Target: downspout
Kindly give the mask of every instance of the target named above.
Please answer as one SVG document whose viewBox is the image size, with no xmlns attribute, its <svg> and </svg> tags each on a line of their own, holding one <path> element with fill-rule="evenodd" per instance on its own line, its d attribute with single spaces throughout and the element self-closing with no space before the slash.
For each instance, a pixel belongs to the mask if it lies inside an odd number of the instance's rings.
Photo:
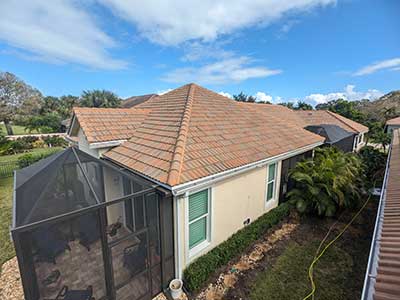
<svg viewBox="0 0 400 300">
<path fill-rule="evenodd" d="M 180 230 L 179 230 L 181 225 L 180 218 L 180 204 L 182 197 L 180 197 L 174 196 L 175 208 L 175 221 L 176 251 L 176 257 L 177 257 L 176 261 L 175 270 L 176 278 L 181 279 L 182 279 L 182 274 L 181 247 L 181 237 Z"/>
</svg>

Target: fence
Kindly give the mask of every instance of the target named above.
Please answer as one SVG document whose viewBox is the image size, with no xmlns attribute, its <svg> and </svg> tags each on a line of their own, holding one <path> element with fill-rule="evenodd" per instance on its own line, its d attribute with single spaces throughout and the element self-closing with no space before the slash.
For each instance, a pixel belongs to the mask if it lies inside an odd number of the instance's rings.
<svg viewBox="0 0 400 300">
<path fill-rule="evenodd" d="M 9 160 L 11 161 L 0 162 L 0 178 L 3 178 L 13 176 L 13 174 L 14 170 L 18 169 L 18 161 L 16 160 Z"/>
</svg>

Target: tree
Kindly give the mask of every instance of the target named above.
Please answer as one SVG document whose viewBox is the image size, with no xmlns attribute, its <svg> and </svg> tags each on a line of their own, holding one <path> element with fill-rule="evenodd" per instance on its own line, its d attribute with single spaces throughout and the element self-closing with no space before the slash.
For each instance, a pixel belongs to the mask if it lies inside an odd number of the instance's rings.
<svg viewBox="0 0 400 300">
<path fill-rule="evenodd" d="M 366 179 L 369 187 L 374 187 L 382 183 L 385 171 L 386 160 L 387 156 L 382 151 L 371 146 L 365 146 L 361 148 L 358 154 L 362 161 Z"/>
<path fill-rule="evenodd" d="M 362 123 L 366 122 L 367 118 L 364 114 L 359 111 L 355 106 L 358 103 L 355 101 L 350 101 L 342 99 L 338 99 L 336 100 L 332 100 L 326 103 L 320 104 L 319 103 L 316 107 L 317 110 L 328 110 L 334 112 L 352 120 Z"/>
<path fill-rule="evenodd" d="M 316 149 L 314 160 L 312 159 L 297 163 L 296 167 L 290 172 L 290 177 L 295 183 L 295 188 L 291 190 L 288 194 L 290 201 L 295 204 L 300 213 L 307 212 L 316 213 L 320 216 L 333 216 L 340 209 L 355 206 L 360 195 L 362 172 L 361 160 L 354 153 L 345 153 L 333 147 Z"/>
<path fill-rule="evenodd" d="M 277 104 L 283 106 L 284 106 L 290 109 L 295 109 L 295 105 L 294 102 L 285 102 Z"/>
<path fill-rule="evenodd" d="M 40 115 L 34 116 L 30 118 L 26 121 L 26 129 L 30 132 L 34 131 L 35 130 L 42 133 L 47 133 L 58 132 L 60 131 L 61 123 L 61 119 L 58 113 L 56 112 L 51 112 L 43 115 Z"/>
<path fill-rule="evenodd" d="M 16 118 L 18 114 L 28 115 L 37 107 L 42 97 L 40 92 L 25 83 L 13 74 L 8 72 L 0 72 L 0 120 L 4 122 L 8 135 L 12 135 L 13 131 L 10 122 Z"/>
<path fill-rule="evenodd" d="M 391 140 L 391 136 L 387 133 L 386 133 L 382 130 L 372 134 L 370 137 L 372 140 L 373 141 L 382 145 L 384 151 L 386 151 L 386 147 L 390 144 Z"/>
<path fill-rule="evenodd" d="M 74 96 L 70 95 L 64 95 L 66 96 L 61 96 L 59 100 L 60 102 L 59 110 L 58 111 L 62 118 L 63 119 L 69 118 L 71 116 L 72 112 L 72 108 L 76 106 L 79 106 L 79 97 Z"/>
<path fill-rule="evenodd" d="M 58 111 L 60 107 L 60 102 L 59 98 L 51 96 L 45 96 L 41 102 L 39 113 L 41 115 L 42 115 Z"/>
<path fill-rule="evenodd" d="M 245 93 L 241 92 L 237 95 L 233 95 L 233 99 L 239 102 L 249 102 L 253 103 L 256 102 L 256 98 L 254 96 L 243 94 Z"/>
<path fill-rule="evenodd" d="M 313 106 L 303 101 L 300 101 L 295 104 L 294 102 L 286 102 L 280 103 L 277 105 L 281 105 L 293 110 L 313 110 Z"/>
<path fill-rule="evenodd" d="M 82 95 L 81 96 L 80 105 L 84 107 L 99 107 L 108 108 L 117 107 L 120 105 L 121 99 L 115 94 L 109 91 L 103 90 L 93 90 L 89 91 L 83 91 Z"/>
<path fill-rule="evenodd" d="M 305 102 L 301 101 L 299 101 L 294 109 L 297 110 L 313 110 L 313 107 L 309 104 Z"/>
</svg>

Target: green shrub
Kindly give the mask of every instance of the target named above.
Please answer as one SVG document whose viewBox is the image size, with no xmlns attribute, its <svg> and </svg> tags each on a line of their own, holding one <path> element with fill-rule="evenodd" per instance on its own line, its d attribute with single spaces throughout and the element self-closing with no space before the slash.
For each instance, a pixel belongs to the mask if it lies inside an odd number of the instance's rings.
<svg viewBox="0 0 400 300">
<path fill-rule="evenodd" d="M 283 203 L 277 207 L 262 216 L 249 225 L 240 230 L 218 246 L 216 247 L 206 254 L 197 259 L 184 270 L 184 278 L 185 286 L 192 292 L 199 290 L 217 269 L 227 264 L 232 259 L 238 256 L 255 241 L 261 237 L 267 230 L 277 223 L 283 218 L 289 214 L 290 208 L 289 203 Z"/>
<path fill-rule="evenodd" d="M 34 136 L 23 136 L 25 137 L 20 137 L 14 140 L 7 140 L 7 139 L 0 143 L 0 154 L 3 155 L 20 153 L 34 148 L 33 145 L 39 138 Z"/>
<path fill-rule="evenodd" d="M 43 140 L 48 146 L 53 147 L 64 147 L 68 145 L 68 144 L 65 139 L 59 136 L 45 136 L 47 137 L 43 137 Z"/>
<path fill-rule="evenodd" d="M 288 194 L 289 199 L 301 213 L 314 213 L 320 216 L 334 216 L 340 209 L 347 208 L 353 208 L 357 206 L 363 182 L 362 162 L 356 154 L 350 153 L 344 153 L 334 147 L 315 149 L 315 158 L 297 163 L 296 167 L 290 171 L 290 176 L 296 185 Z"/>
<path fill-rule="evenodd" d="M 383 182 L 384 172 L 385 174 L 386 161 L 387 155 L 383 152 L 370 146 L 364 146 L 358 153 L 362 161 L 363 165 L 364 172 L 367 182 L 368 187 L 373 187 L 374 184 L 378 184 Z"/>
<path fill-rule="evenodd" d="M 59 151 L 59 149 L 49 149 L 49 151 L 48 152 L 36 154 L 32 153 L 25 154 L 19 157 L 17 161 L 17 163 L 19 168 L 23 168 L 28 166 L 42 159 L 52 155 L 53 154 Z"/>
</svg>

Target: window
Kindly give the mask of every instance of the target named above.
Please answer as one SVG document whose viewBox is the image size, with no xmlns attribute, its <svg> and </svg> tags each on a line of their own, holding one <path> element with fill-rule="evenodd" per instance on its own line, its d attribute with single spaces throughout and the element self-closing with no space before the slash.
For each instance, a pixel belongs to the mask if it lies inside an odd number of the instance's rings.
<svg viewBox="0 0 400 300">
<path fill-rule="evenodd" d="M 209 216 L 210 216 L 209 209 L 210 208 L 209 201 L 209 190 L 208 189 L 189 195 L 189 207 L 188 211 L 189 223 L 189 249 L 191 250 L 204 242 L 208 242 L 209 238 L 208 234 L 209 230 L 209 225 L 210 221 Z"/>
<path fill-rule="evenodd" d="M 273 163 L 273 164 L 268 165 L 268 169 L 267 188 L 267 195 L 266 200 L 268 201 L 274 199 L 275 195 L 276 177 L 277 163 Z"/>
</svg>

